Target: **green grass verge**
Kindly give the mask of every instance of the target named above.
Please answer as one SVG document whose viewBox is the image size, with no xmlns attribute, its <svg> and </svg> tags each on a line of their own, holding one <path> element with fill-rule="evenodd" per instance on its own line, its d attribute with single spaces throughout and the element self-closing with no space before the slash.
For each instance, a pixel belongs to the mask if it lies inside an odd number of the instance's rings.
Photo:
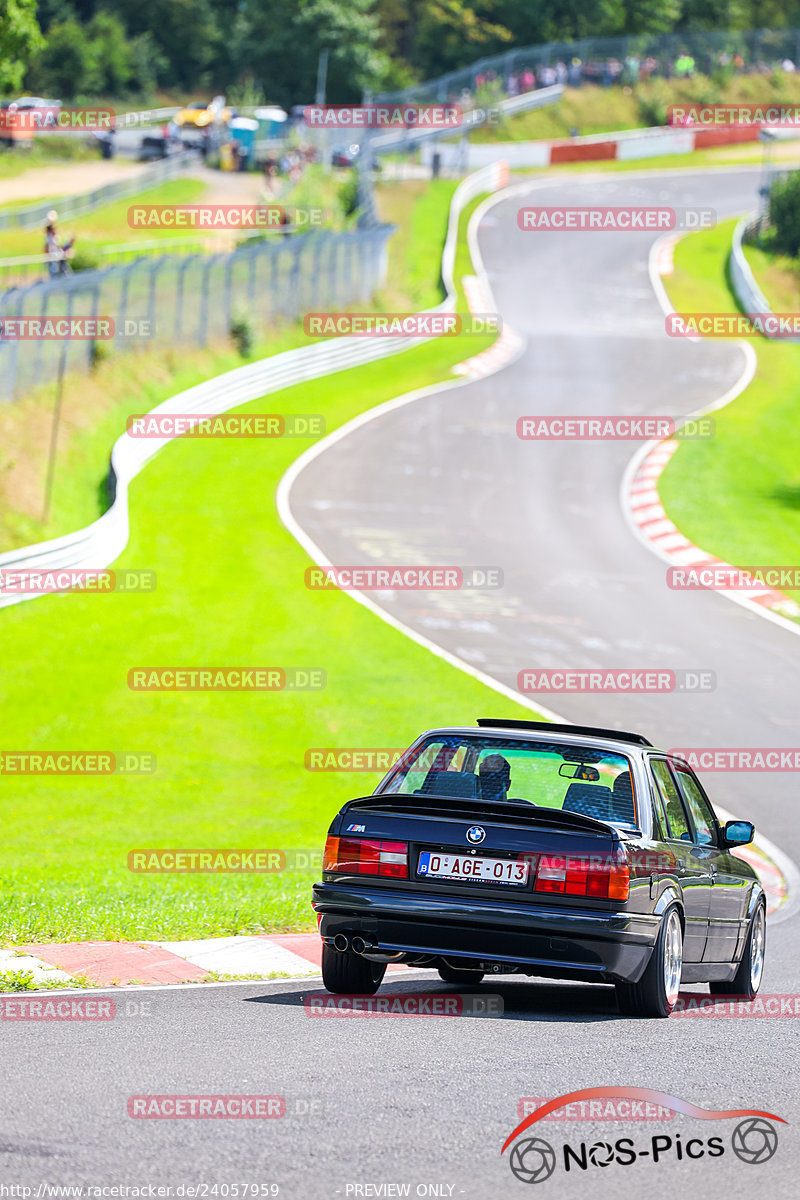
<svg viewBox="0 0 800 1200">
<path fill-rule="evenodd" d="M 104 205 L 93 211 L 72 219 L 66 219 L 60 223 L 60 234 L 74 233 L 78 239 L 76 250 L 89 245 L 96 247 L 138 240 L 166 239 L 191 234 L 191 230 L 181 229 L 171 230 L 165 229 L 134 231 L 128 223 L 128 211 L 132 204 L 186 204 L 199 202 L 207 188 L 207 184 L 191 178 L 179 178 Z M 15 255 L 33 255 L 43 253 L 44 234 L 42 229 L 17 229 L 0 233 L 0 258 Z"/>
<path fill-rule="evenodd" d="M 717 426 L 714 438 L 683 442 L 661 477 L 659 491 L 666 511 L 685 536 L 704 549 L 737 566 L 800 564 L 800 436 L 797 423 L 797 396 L 800 385 L 800 346 L 759 338 L 752 342 L 758 357 L 757 376 L 742 395 L 713 416 Z M 692 234 L 676 244 L 674 276 L 665 280 L 671 301 L 678 311 L 737 311 L 728 283 L 727 264 L 734 222 L 730 220 L 709 231 Z M 800 590 L 787 592 L 800 601 Z"/>
<path fill-rule="evenodd" d="M 76 374 L 66 379 L 51 515 L 46 524 L 42 519 L 43 490 L 53 406 L 54 386 L 45 387 L 0 411 L 0 489 L 5 476 L 10 482 L 0 494 L 0 551 L 66 534 L 94 520 L 107 507 L 106 481 L 110 449 L 130 414 L 146 412 L 170 396 L 242 364 L 242 358 L 228 341 L 202 350 L 190 347 L 112 355 L 89 376 Z M 398 228 L 389 245 L 389 267 L 386 284 L 370 306 L 374 311 L 414 311 L 435 305 L 443 298 L 439 268 L 450 200 L 456 185 L 450 180 L 379 186 L 378 194 L 382 218 Z M 268 328 L 253 347 L 252 360 L 317 341 L 304 333 L 301 325 Z"/>
<path fill-rule="evenodd" d="M 800 306 L 800 262 L 787 255 L 777 253 L 769 247 L 769 241 L 764 244 L 744 244 L 743 249 L 745 257 L 758 280 L 759 285 L 773 312 L 796 312 Z"/>
<path fill-rule="evenodd" d="M 330 819 L 344 799 L 373 790 L 377 775 L 313 773 L 304 769 L 305 750 L 323 746 L 403 746 L 428 725 L 471 722 L 480 714 L 523 716 L 527 711 L 430 654 L 340 592 L 308 592 L 303 583 L 308 558 L 277 520 L 274 498 L 279 479 L 304 446 L 302 441 L 173 442 L 132 482 L 130 542 L 118 565 L 155 569 L 159 585 L 153 593 L 52 596 L 3 611 L 0 648 L 5 664 L 0 691 L 7 708 L 2 749 L 131 750 L 155 754 L 158 770 L 143 776 L 1 777 L 5 802 L 0 871 L 8 883 L 0 899 L 0 936 L 10 943 L 91 938 L 174 938 L 314 928 L 309 899 L 314 870 L 265 875 L 137 876 L 126 870 L 128 850 L 155 847 L 261 847 L 320 851 Z M 443 339 L 392 359 L 287 389 L 241 410 L 324 414 L 329 430 L 386 399 L 450 376 L 451 366 L 486 344 L 482 339 Z M 292 693 L 132 693 L 125 682 L 132 666 L 204 665 L 322 667 L 328 678 L 324 690 Z"/>
</svg>

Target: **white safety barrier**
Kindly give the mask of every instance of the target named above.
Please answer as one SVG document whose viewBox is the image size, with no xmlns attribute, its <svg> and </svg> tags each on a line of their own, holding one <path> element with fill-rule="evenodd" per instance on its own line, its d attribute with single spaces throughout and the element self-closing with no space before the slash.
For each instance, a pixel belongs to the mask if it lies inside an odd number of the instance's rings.
<svg viewBox="0 0 800 1200">
<path fill-rule="evenodd" d="M 744 313 L 767 313 L 771 311 L 768 301 L 760 290 L 743 251 L 743 240 L 748 231 L 758 219 L 755 213 L 741 219 L 735 227 L 729 261 L 731 281 L 737 301 Z"/>
</svg>

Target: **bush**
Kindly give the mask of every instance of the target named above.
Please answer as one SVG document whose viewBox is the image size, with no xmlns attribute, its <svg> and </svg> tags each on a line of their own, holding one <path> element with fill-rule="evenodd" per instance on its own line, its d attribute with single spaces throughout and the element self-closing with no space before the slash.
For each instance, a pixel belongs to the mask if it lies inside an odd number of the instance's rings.
<svg viewBox="0 0 800 1200">
<path fill-rule="evenodd" d="M 359 207 L 358 200 L 358 183 L 356 171 L 354 168 L 349 176 L 339 187 L 337 197 L 339 206 L 346 217 L 350 217 L 357 213 Z"/>
<path fill-rule="evenodd" d="M 79 244 L 74 251 L 70 260 L 70 264 L 73 272 L 98 269 L 102 264 L 102 256 L 99 247 L 91 243 Z"/>
<path fill-rule="evenodd" d="M 244 313 L 233 314 L 229 331 L 232 339 L 241 357 L 246 358 L 251 356 L 254 340 L 254 332 L 252 320 L 248 314 Z"/>
<path fill-rule="evenodd" d="M 90 369 L 94 371 L 111 356 L 111 351 L 108 343 L 104 342 L 92 341 L 90 344 Z"/>
<path fill-rule="evenodd" d="M 668 109 L 672 101 L 670 90 L 662 81 L 658 80 L 644 86 L 638 86 L 633 90 L 639 116 L 644 125 L 650 127 L 667 125 Z"/>
<path fill-rule="evenodd" d="M 774 244 L 777 251 L 797 258 L 800 253 L 800 171 L 795 170 L 772 184 L 769 195 L 769 218 L 774 230 Z"/>
</svg>

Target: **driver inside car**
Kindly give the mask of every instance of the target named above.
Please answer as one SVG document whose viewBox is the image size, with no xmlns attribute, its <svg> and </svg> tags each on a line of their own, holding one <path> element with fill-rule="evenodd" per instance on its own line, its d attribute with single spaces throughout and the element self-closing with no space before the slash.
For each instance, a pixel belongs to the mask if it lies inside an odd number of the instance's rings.
<svg viewBox="0 0 800 1200">
<path fill-rule="evenodd" d="M 526 801 L 509 798 L 507 793 L 510 786 L 511 776 L 510 764 L 501 754 L 491 754 L 482 760 L 478 768 L 479 794 L 482 800 L 499 802 L 530 803 Z"/>
</svg>

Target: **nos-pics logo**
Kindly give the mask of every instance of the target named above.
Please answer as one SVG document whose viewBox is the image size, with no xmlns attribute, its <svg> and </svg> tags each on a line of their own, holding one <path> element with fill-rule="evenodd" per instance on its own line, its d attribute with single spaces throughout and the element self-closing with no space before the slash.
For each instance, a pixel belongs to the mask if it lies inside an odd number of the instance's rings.
<svg viewBox="0 0 800 1200">
<path fill-rule="evenodd" d="M 742 1162 L 751 1165 L 765 1163 L 773 1157 L 778 1148 L 778 1133 L 772 1122 L 786 1123 L 782 1117 L 759 1110 L 708 1110 L 677 1097 L 655 1090 L 643 1088 L 606 1087 L 580 1090 L 551 1099 L 531 1113 L 512 1131 L 501 1149 L 501 1155 L 514 1142 L 509 1158 L 510 1169 L 517 1179 L 528 1184 L 545 1182 L 555 1173 L 560 1164 L 565 1172 L 584 1171 L 616 1165 L 629 1167 L 641 1160 L 657 1163 L 670 1159 L 674 1161 L 696 1161 L 721 1157 L 730 1151 Z M 708 1137 L 655 1134 L 640 1143 L 629 1136 L 612 1141 L 582 1142 L 575 1145 L 566 1142 L 558 1151 L 538 1133 L 522 1137 L 535 1123 L 571 1103 L 609 1097 L 641 1100 L 697 1119 L 714 1121 L 739 1118 L 727 1144 L 724 1136 L 716 1135 Z"/>
</svg>

